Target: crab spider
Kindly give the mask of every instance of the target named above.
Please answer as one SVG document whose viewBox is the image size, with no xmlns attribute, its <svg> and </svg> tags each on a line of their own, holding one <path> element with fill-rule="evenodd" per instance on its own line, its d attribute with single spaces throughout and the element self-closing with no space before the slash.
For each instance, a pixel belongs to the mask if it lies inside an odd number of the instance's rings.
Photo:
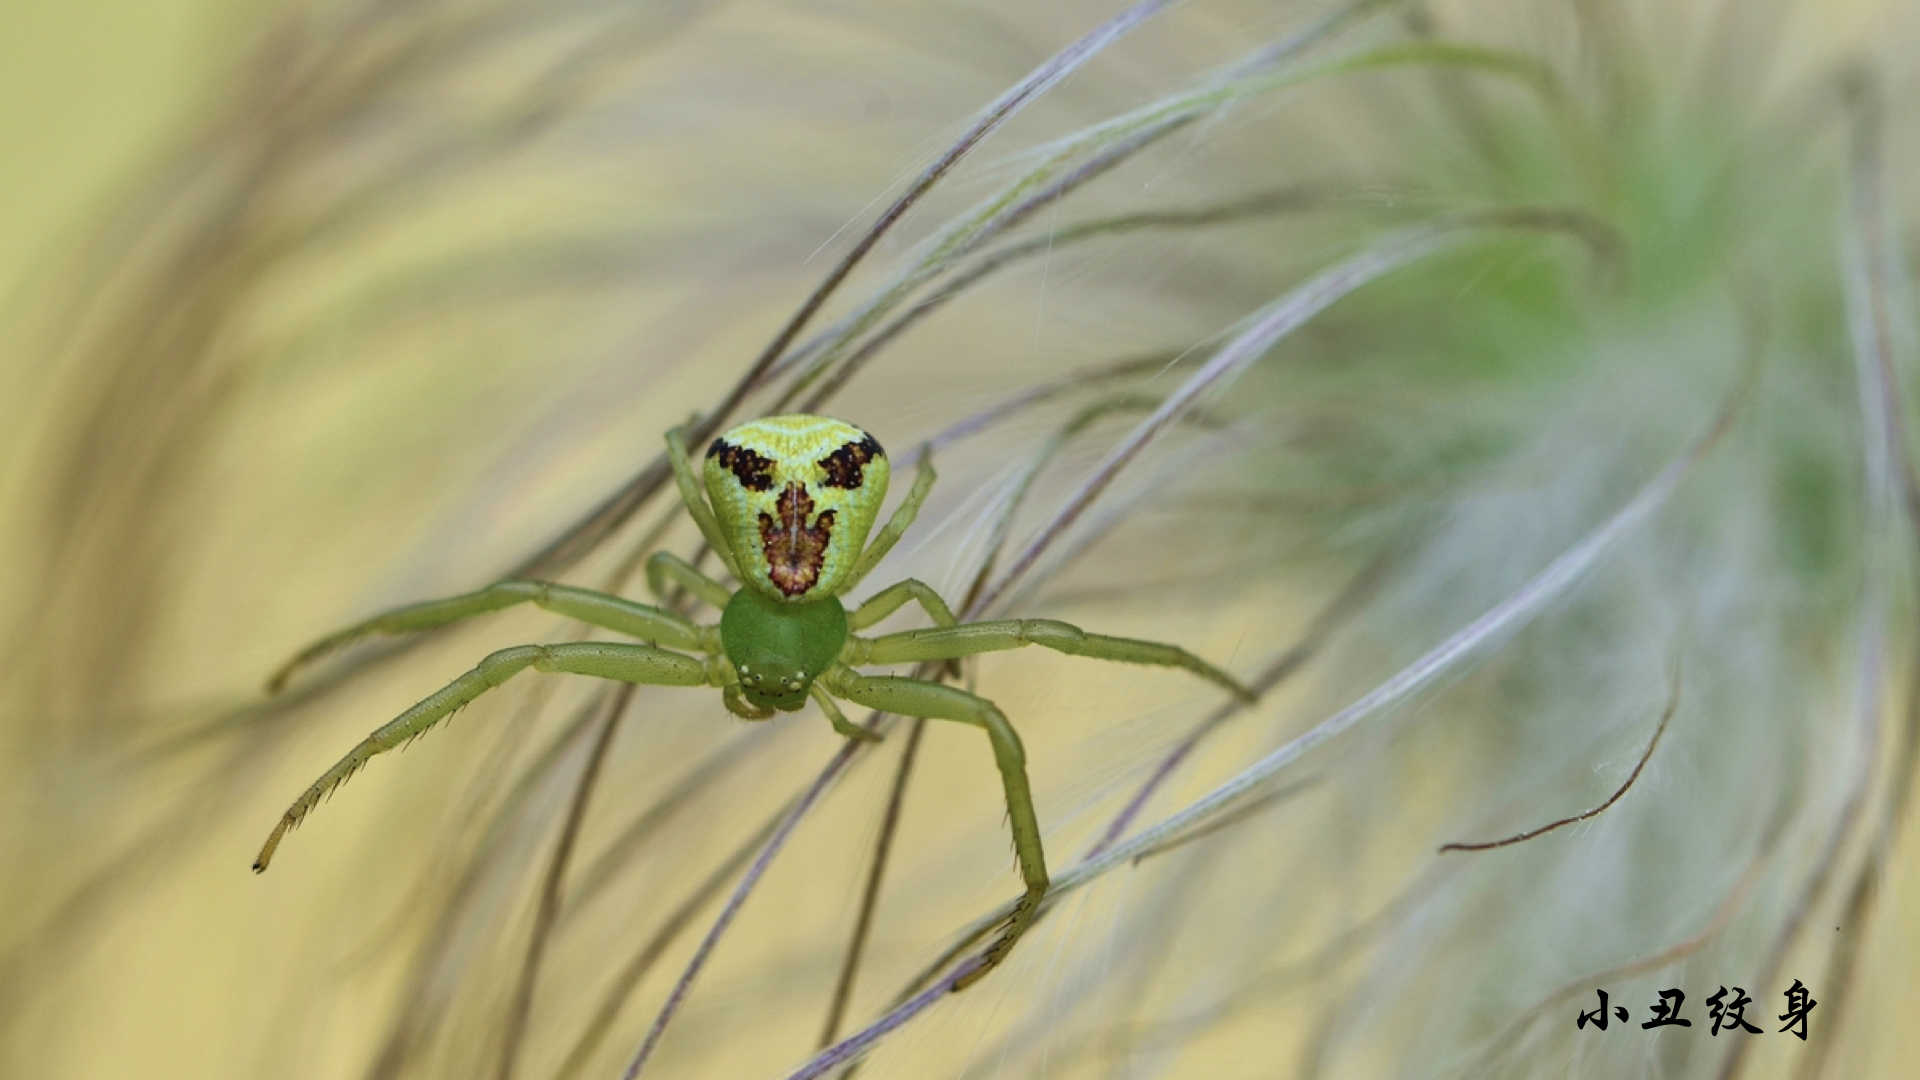
<svg viewBox="0 0 1920 1080">
<path fill-rule="evenodd" d="M 266 840 L 253 867 L 264 872 L 286 832 L 370 759 L 407 742 L 522 670 L 584 675 L 645 685 L 717 687 L 728 710 L 747 720 L 764 720 L 815 701 L 837 733 L 855 740 L 879 738 L 846 718 L 837 700 L 900 715 L 963 722 L 986 732 L 1003 782 L 1015 853 L 1026 892 L 980 966 L 955 988 L 964 988 L 1000 962 L 1034 919 L 1049 882 L 1020 739 L 1000 709 L 987 699 L 943 683 L 901 676 L 861 674 L 857 667 L 954 659 L 1035 644 L 1070 655 L 1185 669 L 1249 701 L 1254 694 L 1231 676 L 1174 645 L 1093 634 L 1054 620 L 1000 620 L 961 624 L 935 591 L 916 579 L 898 581 L 848 611 L 841 600 L 886 555 L 913 522 L 936 477 L 924 454 L 912 490 L 885 525 L 867 542 L 887 491 L 891 465 L 876 439 L 850 424 L 809 414 L 749 421 L 712 442 L 697 479 L 678 428 L 666 435 L 671 463 L 686 510 L 739 588 L 731 590 L 669 552 L 656 552 L 647 563 L 648 586 L 658 599 L 676 585 L 723 612 L 717 625 L 704 626 L 661 608 L 594 591 L 540 581 L 506 580 L 472 593 L 395 609 L 319 640 L 283 666 L 267 684 L 276 693 L 299 667 L 360 638 L 425 630 L 525 602 L 640 642 L 577 642 L 504 648 L 372 733 L 296 799 Z M 856 635 L 909 603 L 919 603 L 935 626 L 867 638 Z"/>
</svg>

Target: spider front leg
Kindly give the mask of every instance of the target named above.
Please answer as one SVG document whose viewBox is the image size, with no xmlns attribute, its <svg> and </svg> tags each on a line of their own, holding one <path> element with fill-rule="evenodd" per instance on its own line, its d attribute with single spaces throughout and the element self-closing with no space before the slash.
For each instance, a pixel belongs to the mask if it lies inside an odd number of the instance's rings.
<svg viewBox="0 0 1920 1080">
<path fill-rule="evenodd" d="M 853 588 L 888 554 L 915 519 L 937 477 L 931 461 L 931 449 L 922 450 L 914 484 L 906 497 L 885 525 L 870 541 L 846 579 L 836 590 L 837 594 L 844 595 Z"/>
<path fill-rule="evenodd" d="M 855 741 L 875 743 L 882 741 L 881 736 L 876 733 L 851 722 L 839 708 L 821 686 L 816 683 L 810 690 L 810 695 L 821 708 L 834 730 L 842 736 Z"/>
<path fill-rule="evenodd" d="M 854 631 L 862 630 L 879 622 L 909 601 L 917 602 L 938 627 L 952 627 L 958 623 L 947 604 L 932 588 L 917 579 L 906 579 L 875 594 L 849 614 L 849 628 Z M 942 670 L 944 677 L 960 680 L 962 673 L 959 659 L 947 661 Z"/>
<path fill-rule="evenodd" d="M 735 555 L 727 540 L 709 503 L 701 481 L 689 460 L 682 428 L 676 427 L 669 430 L 666 436 L 670 462 L 683 502 L 708 545 L 736 581 L 745 580 L 740 571 Z"/>
<path fill-rule="evenodd" d="M 1034 644 L 1063 653 L 1099 659 L 1183 669 L 1221 686 L 1246 703 L 1256 700 L 1256 694 L 1230 675 L 1175 645 L 1088 633 L 1068 623 L 1052 620 L 1002 620 L 905 631 L 869 639 L 855 639 L 847 650 L 849 663 L 884 664 L 952 659 L 981 653 L 1008 650 Z"/>
<path fill-rule="evenodd" d="M 1000 963 L 1034 920 L 1049 885 L 1041 835 L 1026 773 L 1024 752 L 1017 733 L 1002 712 L 991 701 L 951 686 L 898 676 L 864 677 L 843 664 L 836 664 L 821 679 L 829 693 L 864 706 L 901 715 L 962 722 L 984 729 L 989 738 L 1003 783 L 1015 854 L 1026 889 L 999 937 L 985 952 L 985 964 L 954 986 L 956 991 L 966 988 Z"/>
<path fill-rule="evenodd" d="M 506 580 L 468 594 L 397 608 L 318 640 L 281 666 L 267 681 L 268 693 L 278 693 L 295 672 L 325 655 L 365 637 L 402 634 L 432 629 L 486 613 L 527 603 L 603 629 L 676 648 L 698 649 L 703 647 L 702 631 L 695 623 L 680 616 L 605 593 L 541 581 Z"/>
<path fill-rule="evenodd" d="M 284 835 L 303 820 L 321 800 L 373 758 L 402 745 L 529 666 L 543 672 L 579 674 L 643 685 L 698 686 L 713 684 L 718 676 L 709 663 L 676 653 L 637 644 L 609 642 L 580 642 L 549 645 L 524 645 L 498 651 L 484 658 L 478 666 L 376 730 L 317 780 L 287 810 L 266 841 L 253 864 L 257 873 L 266 869 Z"/>
<path fill-rule="evenodd" d="M 716 610 L 724 610 L 733 592 L 706 575 L 685 559 L 666 551 L 658 551 L 647 559 L 646 572 L 649 588 L 656 598 L 666 603 L 669 599 L 670 586 L 675 585 L 703 601 Z"/>
<path fill-rule="evenodd" d="M 957 621 L 946 603 L 932 588 L 917 580 L 909 578 L 876 593 L 849 614 L 849 629 L 856 631 L 865 629 L 881 621 L 908 602 L 917 602 L 938 627 L 952 627 L 957 625 Z"/>
</svg>

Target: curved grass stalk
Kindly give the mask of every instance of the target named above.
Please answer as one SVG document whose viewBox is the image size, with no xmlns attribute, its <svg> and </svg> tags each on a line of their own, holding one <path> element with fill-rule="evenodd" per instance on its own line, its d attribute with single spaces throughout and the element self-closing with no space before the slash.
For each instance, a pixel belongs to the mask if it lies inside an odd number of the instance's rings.
<svg viewBox="0 0 1920 1080">
<path fill-rule="evenodd" d="M 905 799 L 926 727 L 924 718 L 909 718 L 907 733 L 875 841 L 854 924 L 830 1001 L 817 1049 L 823 1049 L 833 1044 L 840 1036 L 878 908 L 879 896 L 903 811 Z"/>
<path fill-rule="evenodd" d="M 1884 121 L 1878 86 L 1866 75 L 1854 75 L 1845 88 L 1848 92 L 1850 207 L 1842 226 L 1843 282 L 1864 436 L 1861 458 L 1865 466 L 1867 492 L 1865 609 L 1872 661 L 1863 660 L 1862 709 L 1876 714 L 1884 691 L 1878 673 L 1882 621 L 1890 616 L 1881 588 L 1898 577 L 1897 567 L 1910 571 L 1920 542 L 1920 489 L 1897 371 L 1892 295 L 1910 295 L 1888 214 L 1884 175 Z M 1843 932 L 1827 957 L 1825 999 L 1833 1010 L 1800 1063 L 1799 1077 L 1823 1077 L 1849 997 L 1861 945 L 1877 903 L 1893 845 L 1906 818 L 1920 755 L 1920 643 L 1909 659 L 1901 722 L 1883 735 L 1872 718 L 1860 742 L 1866 751 L 1858 784 L 1836 823 L 1830 857 L 1843 849 L 1885 758 L 1890 768 L 1841 912 Z M 1832 866 L 1826 864 L 1810 879 L 1766 966 L 1770 979 L 1806 925 L 1806 917 L 1829 886 Z M 1729 1056 L 1726 1076 L 1738 1069 L 1745 1048 Z M 1902 561 L 1899 549 L 1903 528 L 1910 550 Z"/>
<path fill-rule="evenodd" d="M 1026 576 L 1019 586 L 994 600 L 994 606 L 1001 611 L 1020 611 L 1036 601 L 1056 570 L 1070 566 L 1145 509 L 1158 504 L 1151 500 L 1192 475 L 1209 456 L 1229 452 L 1245 439 L 1250 425 L 1241 419 L 1231 427 L 1165 454 L 1148 474 L 1139 477 L 1124 493 L 1101 499 L 1098 511 L 1087 516 L 1050 554 L 1039 570 Z M 1083 598 L 1102 595 L 1100 591 L 1081 591 L 1071 594 L 1053 593 L 1055 597 L 1071 595 Z"/>
<path fill-rule="evenodd" d="M 1313 617 L 1297 641 L 1273 660 L 1247 684 L 1261 697 L 1297 672 L 1323 649 L 1332 633 L 1367 603 L 1384 577 L 1389 561 L 1379 556 Z M 1082 859 L 1095 857 L 1118 842 L 1160 786 L 1170 777 L 1207 736 L 1245 709 L 1238 702 L 1227 702 L 1196 724 L 1157 764 Z M 1137 857 L 1136 861 L 1156 852 L 1148 851 Z"/>
<path fill-rule="evenodd" d="M 1009 397 L 1000 403 L 957 422 L 933 436 L 926 444 L 932 450 L 938 451 L 980 435 L 1014 416 L 1077 390 L 1165 368 L 1176 361 L 1181 353 L 1156 352 L 1083 370 L 1058 379 L 1042 383 Z"/>
<path fill-rule="evenodd" d="M 1259 95 L 1337 75 L 1427 64 L 1475 69 L 1514 78 L 1539 91 L 1556 117 L 1569 112 L 1551 68 L 1523 54 L 1436 42 L 1406 43 L 1368 51 L 1315 67 L 1296 69 L 1283 65 L 1325 34 L 1301 34 L 1191 91 L 1169 96 L 1133 112 L 1089 127 L 1035 152 L 1044 159 L 985 203 L 928 241 L 917 261 L 839 325 L 796 378 L 797 388 L 805 388 L 842 360 L 857 339 L 920 288 L 986 242 L 1012 228 L 1083 183 L 1106 172 L 1149 145 L 1218 110 Z M 1327 18 L 1332 26 L 1378 6 L 1377 0 L 1362 0 Z M 1577 121 L 1565 120 L 1563 126 L 1578 127 Z"/>
<path fill-rule="evenodd" d="M 869 301 L 868 306 L 850 314 L 800 348 L 793 350 L 775 369 L 774 374 L 800 371 L 780 400 L 782 409 L 835 367 L 843 367 L 852 357 L 842 360 L 866 328 L 871 328 L 903 302 L 921 285 L 930 282 L 994 236 L 1006 232 L 1087 183 L 1111 171 L 1152 140 L 1138 139 L 1103 151 L 1003 213 L 990 230 L 983 230 L 965 250 L 957 252 L 942 265 L 921 267 L 917 280 L 907 283 L 908 274 L 897 280 L 887 294 Z M 867 339 L 896 336 L 899 331 L 888 324 Z M 893 320 L 904 330 L 906 314 Z M 813 395 L 824 401 L 825 391 Z M 869 351 L 866 344 L 857 351 Z"/>
<path fill-rule="evenodd" d="M 1156 1045 L 1173 1046 L 1251 1008 L 1284 995 L 1301 992 L 1301 977 L 1318 977 L 1413 914 L 1419 902 L 1435 895 L 1446 878 L 1457 876 L 1461 863 L 1435 860 L 1389 902 L 1306 957 L 1288 961 L 1216 995 L 1211 1002 L 1175 1018 L 1107 1033 L 1091 1033 L 1049 1056 L 1050 1065 L 1063 1066 L 1096 1049 L 1110 1037 L 1153 1041 Z M 1763 877 L 1784 830 L 1784 817 L 1777 814 L 1754 856 L 1695 933 L 1651 955 L 1572 981 L 1531 1007 L 1488 1042 L 1474 1062 L 1445 1074 L 1473 1076 L 1493 1075 L 1494 1059 L 1548 1013 L 1592 991 L 1593 985 L 1657 970 L 1700 950 L 1724 931 Z M 1138 857 L 1136 861 L 1158 853 L 1152 850 Z"/>
<path fill-rule="evenodd" d="M 747 870 L 670 993 L 643 1041 L 623 1073 L 623 1080 L 635 1080 L 650 1059 L 669 1025 L 685 1001 L 694 982 L 758 882 L 805 815 L 852 760 L 863 744 L 849 739 L 818 777 L 784 815 Z"/>
<path fill-rule="evenodd" d="M 1751 372 L 1704 437 L 1655 476 L 1627 504 L 1500 603 L 1343 710 L 1256 761 L 1211 792 L 1126 841 L 1108 847 L 1055 875 L 1042 909 L 1056 905 L 1075 890 L 1155 849 L 1160 849 L 1256 797 L 1255 792 L 1309 752 L 1366 719 L 1402 703 L 1471 656 L 1525 626 L 1581 580 L 1615 544 L 1654 514 L 1729 430 L 1750 387 Z M 788 1080 L 813 1080 L 865 1052 L 879 1038 L 901 1026 L 937 1002 L 982 961 L 975 956 L 930 982 L 926 989 L 906 999 L 867 1028 L 827 1049 L 789 1076 Z M 1010 902 L 976 922 L 960 935 L 962 944 L 937 963 L 942 966 L 969 943 L 985 935 L 1013 910 Z"/>
<path fill-rule="evenodd" d="M 568 916 L 583 909 L 606 890 L 649 841 L 690 805 L 694 798 L 730 770 L 748 760 L 766 742 L 786 729 L 772 726 L 754 727 L 702 759 L 662 794 L 636 815 L 578 875 L 578 879 L 567 895 L 565 911 Z"/>
<path fill-rule="evenodd" d="M 594 741 L 584 765 L 543 878 L 533 926 L 503 1030 L 497 1075 L 502 1080 L 511 1080 L 518 1062 L 521 1044 L 531 1016 L 535 989 L 550 936 L 560 917 L 565 880 L 589 803 L 595 790 L 608 751 L 636 688 L 630 685 L 617 686 L 603 707 Z"/>
<path fill-rule="evenodd" d="M 1306 956 L 1282 962 L 1217 994 L 1208 1005 L 1190 1011 L 1183 1017 L 1154 1024 L 1129 1034 L 1137 1038 L 1158 1037 L 1167 1045 L 1241 1013 L 1250 1007 L 1300 991 L 1300 976 L 1321 977 L 1341 961 L 1406 921 L 1418 908 L 1420 902 L 1436 894 L 1447 879 L 1458 876 L 1460 864 L 1434 860 L 1389 901 Z M 1320 781 L 1316 774 L 1262 796 L 1199 829 L 1135 856 L 1135 863 L 1166 853 L 1232 824 Z"/>
<path fill-rule="evenodd" d="M 1482 842 L 1449 842 L 1441 845 L 1436 851 L 1442 854 L 1454 851 L 1486 851 L 1525 842 L 1566 826 L 1589 820 L 1611 808 L 1631 789 L 1652 757 L 1676 712 L 1680 702 L 1681 681 L 1676 667 L 1672 681 L 1672 691 L 1666 708 L 1662 711 L 1652 736 L 1627 777 L 1615 791 L 1599 804 L 1588 809 L 1497 840 Z"/>
<path fill-rule="evenodd" d="M 794 808 L 791 803 L 781 809 L 741 843 L 705 877 L 659 925 L 616 975 L 552 1079 L 573 1080 L 607 1037 L 631 993 L 676 940 L 691 927 L 695 918 L 767 843 Z"/>
<path fill-rule="evenodd" d="M 949 281 L 878 328 L 835 367 L 822 367 L 813 375 L 820 383 L 799 409 L 804 412 L 820 412 L 870 360 L 908 330 L 987 277 L 1008 266 L 1042 256 L 1083 241 L 1147 229 L 1200 227 L 1312 207 L 1316 204 L 1315 191 L 1297 188 L 1187 211 L 1146 212 L 1077 223 L 985 253 L 971 265 L 955 273 Z M 805 375 L 794 382 L 775 409 L 781 409 L 811 383 Z"/>
<path fill-rule="evenodd" d="M 981 597 L 1009 537 L 1015 520 L 1036 481 L 1048 464 L 1062 452 L 1070 442 L 1107 417 L 1139 412 L 1152 413 L 1162 404 L 1159 398 L 1146 395 L 1116 395 L 1088 404 L 1058 428 L 1032 456 L 1015 479 L 995 519 L 978 570 L 962 603 L 963 609 L 985 611 L 990 601 Z M 1203 426 L 1217 426 L 1218 420 L 1203 416 L 1186 418 Z"/>
<path fill-rule="evenodd" d="M 1492 1038 L 1470 1066 L 1455 1070 L 1455 1075 L 1485 1075 L 1493 1066 L 1493 1059 L 1515 1044 L 1532 1025 L 1580 997 L 1591 993 L 1596 985 L 1656 972 L 1693 954 L 1718 938 L 1741 910 L 1771 864 L 1785 823 L 1777 818 L 1755 854 L 1696 932 L 1650 955 L 1570 981 L 1528 1009 Z"/>
<path fill-rule="evenodd" d="M 1618 512 L 1575 544 L 1509 597 L 1352 704 L 1259 760 L 1203 797 L 1136 836 L 1072 867 L 1055 880 L 1063 892 L 1092 880 L 1154 846 L 1204 822 L 1288 768 L 1308 752 L 1360 722 L 1402 703 L 1479 650 L 1525 626 L 1579 582 L 1614 545 L 1653 515 L 1669 499 L 1695 467 L 1724 438 L 1746 397 L 1744 383 L 1704 437 L 1654 477 Z"/>
<path fill-rule="evenodd" d="M 1403 230 L 1304 283 L 1249 318 L 1246 325 L 1122 442 L 1064 502 L 1045 528 L 1029 542 L 1005 573 L 983 593 L 982 605 L 990 605 L 1030 570 L 1038 559 L 1151 441 L 1204 393 L 1224 386 L 1283 339 L 1316 315 L 1359 288 L 1413 262 L 1442 250 L 1480 228 L 1562 228 L 1588 239 L 1604 227 L 1575 210 L 1519 209 L 1485 212 Z"/>
<path fill-rule="evenodd" d="M 880 889 L 900 819 L 903 802 L 924 729 L 924 722 L 916 717 L 909 722 L 909 732 L 881 824 L 846 955 L 830 1003 L 819 1048 L 832 1046 L 841 1030 L 863 952 L 873 924 Z M 983 613 L 977 594 L 991 575 L 993 563 L 1035 478 L 1073 439 L 1102 418 L 1120 411 L 1151 409 L 1155 399 L 1117 396 L 1092 403 L 1061 426 L 1029 460 L 997 517 L 993 535 L 977 567 L 960 608 L 971 619 Z M 958 663 L 946 667 L 946 674 L 958 677 Z M 981 415 L 1005 415 L 1005 405 Z M 868 718 L 868 726 L 877 726 L 881 719 L 876 713 Z"/>
<path fill-rule="evenodd" d="M 1106 48 L 1159 13 L 1171 0 L 1142 0 L 1051 57 L 988 107 L 974 125 L 945 151 L 872 225 L 821 281 L 717 407 L 688 427 L 688 443 L 696 446 L 711 438 L 766 376 L 814 316 L 872 249 L 914 205 L 990 134 L 1037 97 L 1053 87 Z M 547 577 L 577 561 L 611 535 L 666 482 L 670 469 L 664 452 L 615 493 L 513 570 L 509 576 Z"/>
<path fill-rule="evenodd" d="M 795 355 L 807 355 L 807 363 L 790 394 L 794 397 L 835 364 L 857 338 L 905 300 L 907 296 L 970 252 L 1171 133 L 1206 115 L 1211 106 L 1160 108 L 1158 103 L 1145 108 L 1156 113 L 1154 120 L 1128 125 L 1125 117 L 1095 125 L 1035 153 L 1047 158 L 973 211 L 943 229 L 923 245 L 919 258 L 815 344 Z M 1224 75 L 1215 76 L 1202 85 L 1210 86 L 1277 68 L 1325 40 L 1341 27 L 1374 9 L 1399 3 L 1404 0 L 1352 0 L 1304 29 L 1254 53 Z M 1110 138 L 1104 133 L 1115 124 L 1126 129 Z"/>
</svg>

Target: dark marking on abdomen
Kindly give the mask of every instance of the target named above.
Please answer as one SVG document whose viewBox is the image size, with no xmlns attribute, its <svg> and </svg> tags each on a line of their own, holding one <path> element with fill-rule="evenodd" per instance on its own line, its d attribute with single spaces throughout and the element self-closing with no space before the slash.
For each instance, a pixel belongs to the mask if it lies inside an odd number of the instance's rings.
<svg viewBox="0 0 1920 1080">
<path fill-rule="evenodd" d="M 772 486 L 772 460 L 750 449 L 728 443 L 721 439 L 716 439 L 709 448 L 707 458 L 718 458 L 721 465 L 731 471 L 743 486 L 753 491 L 769 491 Z"/>
<path fill-rule="evenodd" d="M 770 580 L 788 597 L 803 595 L 814 586 L 824 562 L 836 514 L 830 509 L 822 512 L 810 527 L 807 520 L 812 516 L 815 504 L 803 485 L 793 481 L 782 491 L 777 502 L 780 520 L 776 523 L 770 514 L 760 513 L 758 519 Z"/>
<path fill-rule="evenodd" d="M 864 482 L 864 468 L 867 463 L 877 458 L 884 458 L 884 453 L 877 441 L 869 433 L 858 442 L 848 442 L 817 463 L 827 474 L 823 482 L 826 486 L 850 490 L 861 488 Z"/>
</svg>

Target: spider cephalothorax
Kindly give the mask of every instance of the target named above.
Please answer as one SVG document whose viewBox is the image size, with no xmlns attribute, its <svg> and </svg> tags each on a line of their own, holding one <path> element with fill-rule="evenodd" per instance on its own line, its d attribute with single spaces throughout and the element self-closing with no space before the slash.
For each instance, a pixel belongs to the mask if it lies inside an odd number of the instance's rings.
<svg viewBox="0 0 1920 1080">
<path fill-rule="evenodd" d="M 508 580 L 465 595 L 400 608 L 324 638 L 289 661 L 268 683 L 276 691 L 297 668 L 337 648 L 369 635 L 421 631 L 525 601 L 636 641 L 576 641 L 502 649 L 373 733 L 304 792 L 285 813 L 254 862 L 264 871 L 282 838 L 325 796 L 372 758 L 421 734 L 477 697 L 527 668 L 652 685 L 717 687 L 732 713 L 755 721 L 816 702 L 835 730 L 852 739 L 875 740 L 874 731 L 851 723 L 835 703 L 842 699 L 882 712 L 968 723 L 987 733 L 1002 780 L 1025 895 L 981 965 L 955 987 L 968 985 L 1000 961 L 1034 918 L 1049 882 L 1018 734 L 992 701 L 944 683 L 896 675 L 864 675 L 856 668 L 940 661 L 1036 644 L 1062 653 L 1187 669 L 1249 700 L 1252 695 L 1236 680 L 1175 645 L 1090 634 L 1054 620 L 1008 620 L 959 624 L 936 591 L 911 578 L 878 591 L 849 612 L 840 600 L 887 554 L 914 519 L 935 478 L 924 452 L 913 488 L 879 533 L 872 532 L 887 491 L 891 467 L 877 440 L 852 425 L 818 416 L 794 415 L 755 420 L 727 431 L 711 444 L 697 478 L 678 429 L 668 433 L 669 456 L 684 505 L 714 553 L 741 587 L 731 590 L 672 553 L 656 551 L 647 562 L 648 587 L 663 600 L 680 589 L 722 613 L 717 626 L 703 626 L 671 611 L 601 592 L 547 582 Z M 857 634 L 913 601 L 936 625 L 868 638 Z"/>
<path fill-rule="evenodd" d="M 738 714 L 750 719 L 765 719 L 769 710 L 796 711 L 804 707 L 813 683 L 837 659 L 851 632 L 846 611 L 837 597 L 829 596 L 803 604 L 776 604 L 754 589 L 737 589 L 721 614 L 720 629 L 723 650 L 736 671 L 740 695 L 752 709 L 743 710 L 728 704 Z"/>
</svg>

